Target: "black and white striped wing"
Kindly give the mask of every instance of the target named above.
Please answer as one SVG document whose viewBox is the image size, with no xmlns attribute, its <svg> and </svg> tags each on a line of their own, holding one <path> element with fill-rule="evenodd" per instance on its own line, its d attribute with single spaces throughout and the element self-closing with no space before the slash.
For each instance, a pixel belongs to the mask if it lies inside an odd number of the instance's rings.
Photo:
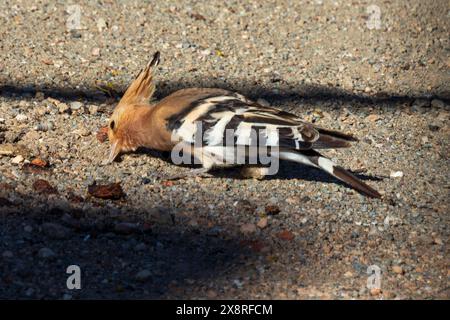
<svg viewBox="0 0 450 320">
<path fill-rule="evenodd" d="M 304 150 L 312 148 L 332 148 L 349 146 L 347 141 L 355 140 L 347 135 L 314 127 L 313 125 L 304 122 L 293 114 L 273 108 L 262 106 L 250 100 L 239 94 L 230 92 L 224 95 L 222 91 L 220 94 L 211 95 L 195 101 L 181 112 L 168 119 L 168 125 L 176 138 L 192 144 L 200 137 L 203 146 L 254 146 L 279 147 L 300 150 Z"/>
</svg>

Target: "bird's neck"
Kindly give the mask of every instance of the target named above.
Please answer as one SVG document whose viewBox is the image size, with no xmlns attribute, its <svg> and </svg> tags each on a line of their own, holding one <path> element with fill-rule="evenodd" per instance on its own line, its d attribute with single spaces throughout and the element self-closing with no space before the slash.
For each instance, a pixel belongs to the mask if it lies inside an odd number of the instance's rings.
<svg viewBox="0 0 450 320">
<path fill-rule="evenodd" d="M 161 124 L 157 122 L 160 121 L 155 112 L 156 110 L 155 106 L 144 106 L 136 109 L 134 113 L 134 119 L 132 127 L 136 138 L 135 143 L 137 147 L 144 147 L 161 151 L 170 150 L 171 145 L 167 145 L 167 137 L 163 136 L 164 134 L 161 129 Z"/>
</svg>

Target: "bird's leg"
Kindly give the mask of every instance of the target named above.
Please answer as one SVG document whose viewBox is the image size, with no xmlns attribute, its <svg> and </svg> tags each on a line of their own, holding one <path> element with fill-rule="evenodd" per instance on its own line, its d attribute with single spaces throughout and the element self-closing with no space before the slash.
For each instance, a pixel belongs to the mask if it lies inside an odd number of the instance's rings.
<svg viewBox="0 0 450 320">
<path fill-rule="evenodd" d="M 189 178 L 202 177 L 212 177 L 212 175 L 208 173 L 210 170 L 210 168 L 206 168 L 202 167 L 203 168 L 191 169 L 190 171 L 183 173 L 175 175 L 170 176 L 165 180 L 176 180 Z"/>
</svg>

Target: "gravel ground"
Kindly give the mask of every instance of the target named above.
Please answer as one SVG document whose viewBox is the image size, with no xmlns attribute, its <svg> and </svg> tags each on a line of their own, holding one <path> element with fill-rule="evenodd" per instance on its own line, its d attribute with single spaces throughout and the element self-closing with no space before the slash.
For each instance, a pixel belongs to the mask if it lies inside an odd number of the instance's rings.
<svg viewBox="0 0 450 320">
<path fill-rule="evenodd" d="M 351 1 L 335 0 L 259 2 L 220 1 L 167 3 L 160 1 L 78 1 L 82 19 L 77 27 L 75 11 L 60 1 L 1 1 L 0 7 L 0 298 L 43 299 L 129 298 L 372 299 L 449 299 L 449 114 L 450 110 L 449 1 Z M 301 116 L 320 125 L 355 134 L 361 141 L 351 149 L 326 152 L 331 158 L 354 171 L 383 194 L 383 200 L 367 199 L 315 169 L 284 163 L 278 175 L 264 179 L 244 179 L 231 170 L 211 178 L 168 181 L 164 178 L 190 169 L 171 165 L 167 155 L 146 150 L 121 157 L 121 161 L 105 166 L 101 164 L 109 149 L 101 131 L 125 87 L 156 50 L 161 50 L 162 62 L 157 74 L 158 99 L 181 87 L 201 86 L 229 88 Z M 66 284 L 68 265 L 81 267 L 82 290 L 68 290 Z M 367 289 L 368 265 L 381 268 L 381 288 Z M 372 3 L 380 9 L 379 26 L 375 15 L 366 10 Z M 93 190 L 100 185 L 116 183 L 111 190 Z"/>
</svg>

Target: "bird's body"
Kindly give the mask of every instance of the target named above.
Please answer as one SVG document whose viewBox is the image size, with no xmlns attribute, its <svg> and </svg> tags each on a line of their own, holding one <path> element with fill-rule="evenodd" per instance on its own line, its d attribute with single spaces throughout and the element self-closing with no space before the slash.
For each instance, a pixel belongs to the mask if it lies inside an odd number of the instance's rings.
<svg viewBox="0 0 450 320">
<path fill-rule="evenodd" d="M 380 197 L 379 193 L 342 168 L 318 153 L 315 149 L 324 149 L 349 147 L 351 141 L 358 141 L 354 137 L 339 132 L 323 129 L 303 121 L 296 115 L 274 108 L 260 105 L 238 93 L 222 89 L 204 88 L 182 89 L 166 97 L 156 104 L 150 105 L 148 101 L 153 93 L 152 70 L 159 60 L 159 54 L 153 60 L 138 76 L 130 86 L 111 117 L 109 135 L 112 147 L 109 161 L 113 161 L 119 153 L 133 151 L 140 146 L 163 151 L 173 151 L 178 146 L 182 146 L 184 152 L 188 152 L 200 161 L 205 171 L 215 168 L 239 164 L 234 162 L 237 150 L 244 149 L 245 158 L 249 158 L 249 149 L 256 148 L 257 154 L 264 149 L 267 154 L 281 159 L 300 163 L 319 168 L 347 183 L 360 192 L 372 197 Z"/>
</svg>

